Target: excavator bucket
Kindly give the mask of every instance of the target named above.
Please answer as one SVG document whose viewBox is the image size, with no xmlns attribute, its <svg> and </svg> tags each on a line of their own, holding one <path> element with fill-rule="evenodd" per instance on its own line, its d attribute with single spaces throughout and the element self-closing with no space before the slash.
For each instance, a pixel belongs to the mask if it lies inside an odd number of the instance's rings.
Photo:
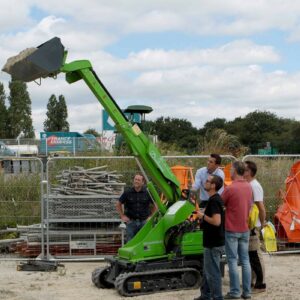
<svg viewBox="0 0 300 300">
<path fill-rule="evenodd" d="M 63 63 L 64 57 L 64 47 L 61 42 L 59 38 L 55 37 L 35 48 L 28 48 L 20 52 L 19 54 L 8 59 L 2 70 L 10 74 L 14 80 L 20 80 L 25 82 L 29 82 L 41 78 L 52 77 L 59 73 Z"/>
</svg>

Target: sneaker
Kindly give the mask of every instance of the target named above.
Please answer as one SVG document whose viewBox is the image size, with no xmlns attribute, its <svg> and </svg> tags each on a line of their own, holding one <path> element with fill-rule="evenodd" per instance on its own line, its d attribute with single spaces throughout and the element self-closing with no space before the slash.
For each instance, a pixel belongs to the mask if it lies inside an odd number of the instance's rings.
<svg viewBox="0 0 300 300">
<path fill-rule="evenodd" d="M 236 296 L 232 295 L 229 293 L 227 293 L 224 297 L 224 299 L 240 299 L 240 296 Z"/>
<path fill-rule="evenodd" d="M 251 299 L 251 295 L 242 295 L 244 294 L 241 295 L 242 299 Z"/>
</svg>

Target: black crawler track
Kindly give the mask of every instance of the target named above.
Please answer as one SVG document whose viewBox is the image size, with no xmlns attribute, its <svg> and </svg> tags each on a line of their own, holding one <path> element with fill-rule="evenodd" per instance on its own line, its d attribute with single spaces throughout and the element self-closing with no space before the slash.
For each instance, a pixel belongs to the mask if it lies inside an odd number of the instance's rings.
<svg viewBox="0 0 300 300">
<path fill-rule="evenodd" d="M 154 293 L 174 290 L 191 289 L 199 287 L 201 280 L 201 276 L 199 271 L 193 268 L 179 268 L 175 269 L 169 269 L 159 270 L 140 272 L 135 272 L 123 273 L 119 275 L 116 279 L 115 286 L 121 296 L 134 296 L 150 294 Z"/>
</svg>

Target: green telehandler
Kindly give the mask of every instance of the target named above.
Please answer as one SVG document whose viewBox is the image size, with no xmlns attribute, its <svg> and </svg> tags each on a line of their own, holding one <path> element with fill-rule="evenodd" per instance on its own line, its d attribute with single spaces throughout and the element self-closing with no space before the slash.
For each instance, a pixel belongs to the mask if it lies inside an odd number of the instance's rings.
<svg viewBox="0 0 300 300">
<path fill-rule="evenodd" d="M 133 124 L 129 121 L 93 70 L 91 63 L 87 59 L 66 63 L 67 52 L 58 37 L 55 37 L 35 48 L 29 48 L 8 59 L 2 70 L 11 75 L 13 79 L 28 82 L 48 77 L 56 78 L 59 73 L 65 73 L 67 82 L 71 84 L 79 80 L 83 79 L 113 120 L 117 130 L 121 133 L 147 178 L 147 188 L 158 208 L 156 212 L 132 240 L 119 249 L 117 255 L 107 259 L 107 266 L 103 268 L 96 268 L 92 275 L 92 281 L 99 288 L 116 288 L 121 296 L 130 296 L 143 295 L 157 292 L 184 289 L 190 289 L 199 287 L 201 280 L 203 257 L 202 232 L 198 221 L 190 217 L 195 209 L 195 205 L 189 200 L 188 191 L 181 191 L 179 182 L 155 146 L 148 139 L 140 129 L 137 124 Z M 163 194 L 165 201 L 161 200 L 158 190 Z"/>
</svg>

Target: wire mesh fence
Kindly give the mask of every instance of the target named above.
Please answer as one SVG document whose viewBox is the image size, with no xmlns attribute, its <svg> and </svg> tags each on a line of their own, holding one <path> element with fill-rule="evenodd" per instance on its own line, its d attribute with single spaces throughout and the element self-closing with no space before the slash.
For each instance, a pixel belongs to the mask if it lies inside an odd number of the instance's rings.
<svg viewBox="0 0 300 300">
<path fill-rule="evenodd" d="M 102 256 L 115 254 L 124 241 L 124 233 L 119 227 L 121 222 L 115 208 L 115 204 L 125 187 L 131 186 L 134 175 L 141 168 L 134 157 L 105 157 L 54 157 L 49 159 L 46 168 L 38 158 L 1 158 L 2 162 L 0 172 L 0 258 L 14 255 L 24 257 L 35 257 L 39 255 L 50 257 L 73 257 Z M 300 199 L 295 198 L 291 209 L 287 207 L 282 208 L 287 190 L 286 179 L 291 180 L 289 176 L 292 166 L 300 159 L 300 155 L 252 155 L 244 157 L 242 161 L 251 160 L 257 163 L 258 168 L 257 177 L 264 190 L 264 198 L 267 215 L 267 219 L 277 226 L 277 235 L 278 249 L 287 251 L 297 250 L 300 242 L 300 226 L 298 222 L 299 204 Z M 201 156 L 168 156 L 164 157 L 171 168 L 179 165 L 191 168 L 194 176 L 198 168 L 206 166 L 208 155 Z M 222 156 L 222 167 L 237 159 L 232 156 Z M 274 217 L 279 211 L 284 218 L 275 224 Z M 294 193 L 293 197 L 299 195 Z"/>
<path fill-rule="evenodd" d="M 116 254 L 118 248 L 123 244 L 124 238 L 123 231 L 118 227 L 121 223 L 120 219 L 115 207 L 117 202 L 125 187 L 131 185 L 133 176 L 139 169 L 135 159 L 132 157 L 63 157 L 54 157 L 49 160 L 47 164 L 47 175 L 48 187 L 47 194 L 45 198 L 45 211 L 44 222 L 46 225 L 46 240 L 47 256 L 53 256 L 57 257 L 68 256 L 87 256 L 91 255 L 102 256 Z"/>
<path fill-rule="evenodd" d="M 20 253 L 21 249 L 20 246 L 22 242 L 26 241 L 27 237 L 25 233 L 34 229 L 41 237 L 41 199 L 43 192 L 43 165 L 41 160 L 37 158 L 28 158 L 4 157 L 0 159 L 1 163 L 0 170 L 0 234 L 1 238 L 0 243 L 0 251 L 2 255 L 10 255 Z"/>
</svg>

